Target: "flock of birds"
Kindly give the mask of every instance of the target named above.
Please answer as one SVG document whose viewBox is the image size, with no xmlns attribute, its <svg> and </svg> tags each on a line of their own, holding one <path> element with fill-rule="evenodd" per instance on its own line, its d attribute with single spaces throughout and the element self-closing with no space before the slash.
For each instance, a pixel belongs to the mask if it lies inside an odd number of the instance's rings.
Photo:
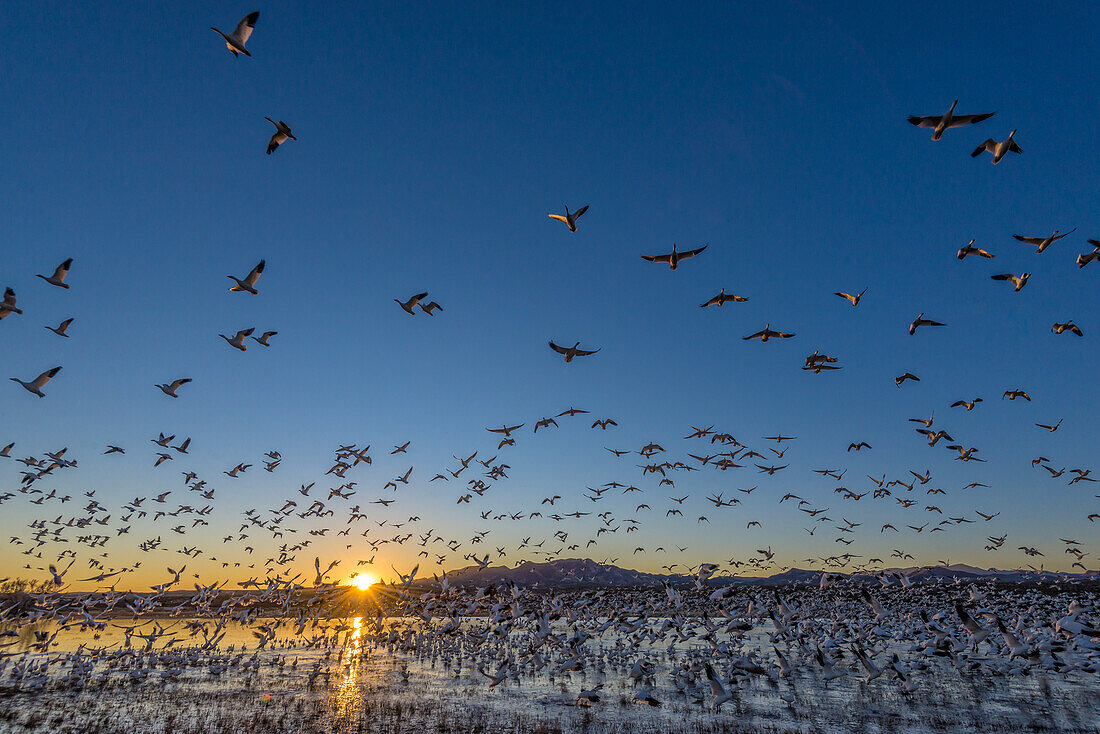
<svg viewBox="0 0 1100 734">
<path fill-rule="evenodd" d="M 705 678 L 714 710 L 733 697 L 735 687 L 756 678 L 775 686 L 811 669 L 823 683 L 848 674 L 848 653 L 870 683 L 880 677 L 894 678 L 903 693 L 912 693 L 921 670 L 950 666 L 962 674 L 1024 675 L 1033 670 L 1081 676 L 1100 670 L 1100 634 L 1086 618 L 1096 593 L 1003 592 L 990 585 L 927 588 L 914 584 L 910 573 L 887 570 L 914 559 L 901 546 L 885 559 L 850 552 L 863 523 L 847 519 L 865 497 L 907 513 L 878 527 L 878 534 L 936 533 L 994 521 L 1000 512 L 944 511 L 937 496 L 949 494 L 928 470 L 854 480 L 838 467 L 813 469 L 847 510 L 787 492 L 777 502 L 805 516 L 808 536 L 833 531 L 844 550 L 803 560 L 823 568 L 817 591 L 764 595 L 717 583 L 722 576 L 779 569 L 771 548 L 721 564 L 672 562 L 662 568 L 690 585 L 632 591 L 563 592 L 477 584 L 477 572 L 502 562 L 553 561 L 598 546 L 604 536 L 643 535 L 646 516 L 683 517 L 690 496 L 675 488 L 691 471 L 726 472 L 750 467 L 770 478 L 789 469 L 794 436 L 774 435 L 749 443 L 713 426 L 691 427 L 683 453 L 652 442 L 640 447 L 606 449 L 618 460 L 622 476 L 566 499 L 556 494 L 542 499 L 537 509 L 498 511 L 488 505 L 491 490 L 507 481 L 512 468 L 499 452 L 538 432 L 559 429 L 578 416 L 601 434 L 619 423 L 573 407 L 533 421 L 487 427 L 492 444 L 457 455 L 426 481 L 459 484 L 454 503 L 475 506 L 483 523 L 553 521 L 558 529 L 538 539 L 527 537 L 514 548 L 491 545 L 491 528 L 462 539 L 420 524 L 416 511 L 374 518 L 401 509 L 399 492 L 413 481 L 413 465 L 384 482 L 358 478 L 378 457 L 370 444 L 344 443 L 334 448 L 327 490 L 312 483 L 244 512 L 216 549 L 188 542 L 188 534 L 215 519 L 215 480 L 186 469 L 181 487 L 113 504 L 90 491 L 78 499 L 46 486 L 79 465 L 66 448 L 25 457 L 19 486 L 0 495 L 0 504 L 18 499 L 41 508 L 42 515 L 9 542 L 26 557 L 25 571 L 42 573 L 40 589 L 4 602 L 0 618 L 14 627 L 9 641 L 0 643 L 0 673 L 20 686 L 46 686 L 49 657 L 60 631 L 76 629 L 98 635 L 111 623 L 127 634 L 117 649 L 91 642 L 51 660 L 73 670 L 65 684 L 87 684 L 106 669 L 131 671 L 134 682 L 148 680 L 158 665 L 170 681 L 197 667 L 215 671 L 231 664 L 217 646 L 232 622 L 251 628 L 258 650 L 346 643 L 347 627 L 324 616 L 352 592 L 329 578 L 346 560 L 323 561 L 310 547 L 320 537 L 346 537 L 345 555 L 359 555 L 352 574 L 390 546 L 417 545 L 423 561 L 441 567 L 464 561 L 472 568 L 458 584 L 444 571 L 432 581 L 417 576 L 419 566 L 376 588 L 379 603 L 403 616 L 371 628 L 375 644 L 458 663 L 467 655 L 492 688 L 525 675 L 622 667 L 636 687 L 633 701 L 658 706 L 647 650 L 667 643 L 671 678 L 686 696 Z M 961 462 L 983 462 L 979 449 L 953 437 L 932 415 L 908 419 L 931 448 L 941 442 Z M 148 592 L 124 593 L 114 587 L 162 552 L 181 557 Z M 982 123 L 995 113 L 955 115 L 956 102 L 943 114 L 908 118 L 938 141 L 946 130 Z M 726 515 L 757 487 L 713 492 L 695 523 L 732 522 Z M 191 438 L 159 432 L 153 465 L 160 467 L 190 456 Z M 253 12 L 228 33 L 215 28 L 233 56 L 244 55 L 260 14 Z M 1090 467 L 1063 468 L 1041 455 L 1030 465 L 1072 485 L 1096 481 Z M 268 349 L 279 331 L 248 328 L 218 336 L 242 353 L 253 343 Z M 244 459 L 222 473 L 233 482 L 259 462 L 269 474 L 278 471 L 284 456 L 274 449 L 259 459 Z M 444 309 L 425 292 L 394 300 L 406 314 L 432 316 Z M 1013 130 L 1004 141 L 986 140 L 973 151 L 999 164 L 1009 152 L 1020 154 Z M 190 565 L 247 573 L 234 597 L 226 580 L 202 583 Z M 674 244 L 670 252 L 640 257 L 675 271 L 708 248 L 680 250 Z M 611 491 L 649 495 L 629 515 L 599 508 Z M 231 275 L 233 293 L 259 296 L 265 259 L 242 278 Z M 57 365 L 28 380 L 10 378 L 39 399 L 63 367 Z M 550 340 L 549 348 L 568 363 L 602 350 Z M 815 374 L 842 369 L 836 357 L 814 351 L 802 368 Z M 1042 253 L 1076 230 L 1015 238 Z M 72 258 L 40 278 L 50 287 L 68 291 Z M 183 376 L 153 386 L 170 399 L 185 398 L 192 379 Z M 588 206 L 548 215 L 576 233 Z M 266 153 L 295 138 L 286 122 L 269 119 L 275 127 Z M 0 319 L 26 316 L 9 286 L 0 305 Z M 599 657 L 585 642 L 614 634 L 625 644 Z M 1083 572 L 1088 554 L 1078 540 L 1063 538 L 1064 551 Z M 767 325 L 742 339 L 766 342 L 797 337 Z M 921 313 L 908 326 L 909 333 L 947 326 Z M 957 251 L 958 259 L 995 257 L 971 241 Z M 1019 293 L 1032 274 L 993 273 Z M 158 615 L 185 613 L 211 620 L 162 625 Z M 702 308 L 749 300 L 721 289 Z M 1082 328 L 1072 320 L 1052 324 L 1053 333 L 1083 336 Z M 847 578 L 846 573 L 861 574 L 890 588 L 880 593 Z M 1088 240 L 1094 249 L 1076 257 L 1080 268 L 1100 259 L 1100 241 Z M 35 628 L 35 643 L 16 653 L 20 627 Z M 864 305 L 865 290 L 834 293 L 855 308 Z M 631 555 L 669 553 L 666 548 L 640 541 Z M 125 536 L 139 536 L 136 555 L 115 550 Z M 598 689 L 585 689 L 575 701 L 589 706 L 601 700 Z M 1029 392 L 1012 386 L 1000 399 L 1032 401 Z M 1008 537 L 989 533 L 984 549 L 996 553 Z M 74 317 L 46 329 L 67 340 Z M 744 648 L 764 628 L 769 650 Z M 950 405 L 972 412 L 984 399 L 973 396 Z M 388 456 L 407 455 L 411 440 L 383 449 Z M 1045 552 L 1026 542 L 1017 548 L 1031 559 Z M 845 454 L 874 450 L 867 441 L 855 441 Z M 110 444 L 103 456 L 125 456 L 127 448 Z M 13 460 L 14 441 L 0 448 L 0 459 Z M 1034 425 L 1047 432 L 1059 431 L 1062 420 Z M 894 383 L 920 382 L 913 372 L 903 372 Z M 232 653 L 238 666 L 250 659 L 243 648 Z M 683 655 L 672 656 L 676 645 L 694 643 Z M 768 520 L 747 518 L 746 532 Z M 129 625 L 110 621 L 123 614 L 135 618 Z M 293 610 L 286 619 L 260 611 Z M 974 482 L 951 493 L 987 486 Z"/>
</svg>

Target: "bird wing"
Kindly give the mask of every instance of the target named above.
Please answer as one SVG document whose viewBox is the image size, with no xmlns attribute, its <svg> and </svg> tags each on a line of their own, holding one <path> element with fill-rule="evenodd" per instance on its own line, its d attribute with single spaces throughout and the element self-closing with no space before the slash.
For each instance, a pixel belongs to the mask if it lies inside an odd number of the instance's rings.
<svg viewBox="0 0 1100 734">
<path fill-rule="evenodd" d="M 948 128 L 962 127 L 980 122 L 990 118 L 997 113 L 986 113 L 966 115 L 960 115 L 954 116 L 951 122 L 949 123 Z"/>
<path fill-rule="evenodd" d="M 254 286 L 260 276 L 263 272 L 265 265 L 265 260 L 261 260 L 251 271 L 245 280 L 248 285 Z"/>
<path fill-rule="evenodd" d="M 239 331 L 235 336 L 235 340 L 239 341 L 243 340 L 244 337 L 249 336 L 253 333 L 254 327 L 247 328 L 249 329 Z"/>
<path fill-rule="evenodd" d="M 69 258 L 57 267 L 52 277 L 56 280 L 63 281 L 67 274 L 71 266 L 72 258 Z"/>
<path fill-rule="evenodd" d="M 982 143 L 972 152 L 971 157 L 976 157 L 980 155 L 984 152 L 988 150 L 992 150 L 992 146 L 995 146 L 995 141 L 991 138 Z"/>
<path fill-rule="evenodd" d="M 556 214 L 548 214 L 549 217 L 567 224 L 569 223 L 567 218 L 565 216 Z"/>
<path fill-rule="evenodd" d="M 914 115 L 907 118 L 910 123 L 918 127 L 933 128 L 937 126 L 942 118 L 942 115 L 932 116 L 916 116 Z"/>
<path fill-rule="evenodd" d="M 743 340 L 749 340 L 760 337 L 764 335 L 766 330 L 762 330 L 755 333 L 745 337 L 743 337 Z"/>
<path fill-rule="evenodd" d="M 579 218 L 587 211 L 589 207 L 588 205 L 584 205 L 573 213 L 573 217 L 574 221 Z"/>
<path fill-rule="evenodd" d="M 40 390 L 44 386 L 62 369 L 58 366 L 41 374 L 31 383 L 33 387 Z"/>
<path fill-rule="evenodd" d="M 671 261 L 671 253 L 667 254 L 659 255 L 641 255 L 642 258 L 650 262 L 667 263 Z"/>
<path fill-rule="evenodd" d="M 705 245 L 701 247 L 693 250 L 686 251 L 679 253 L 679 259 L 686 259 L 694 256 L 702 252 L 709 246 Z"/>
<path fill-rule="evenodd" d="M 240 42 L 243 46 L 248 41 L 253 31 L 255 23 L 258 18 L 259 12 L 254 11 L 243 18 L 238 24 L 233 34 Z"/>
<path fill-rule="evenodd" d="M 568 350 L 556 344 L 552 341 L 548 342 L 551 349 L 556 352 L 563 355 L 568 354 Z"/>
<path fill-rule="evenodd" d="M 1037 245 L 1041 244 L 1045 239 L 1040 237 L 1033 237 L 1017 235 L 1012 236 L 1019 241 L 1026 243 L 1026 244 Z"/>
<path fill-rule="evenodd" d="M 577 349 L 575 353 L 578 356 L 588 356 L 596 353 L 600 351 L 600 349 L 592 350 L 585 350 Z"/>
</svg>

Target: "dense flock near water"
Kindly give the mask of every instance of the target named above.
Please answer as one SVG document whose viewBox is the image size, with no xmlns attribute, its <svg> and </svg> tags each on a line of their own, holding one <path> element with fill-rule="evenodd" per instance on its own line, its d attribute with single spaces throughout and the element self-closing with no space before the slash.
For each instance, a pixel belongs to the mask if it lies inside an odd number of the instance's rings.
<svg viewBox="0 0 1100 734">
<path fill-rule="evenodd" d="M 1100 585 L 1085 580 L 1056 584 L 930 583 L 902 588 L 840 582 L 823 587 L 682 587 L 548 591 L 507 585 L 455 589 L 409 583 L 357 591 L 337 586 L 305 598 L 266 592 L 194 598 L 133 616 L 134 598 L 50 593 L 5 599 L 3 656 L 0 660 L 0 731 L 25 732 L 581 732 L 866 731 L 881 732 L 1095 732 L 1100 730 L 1100 641 L 1091 625 Z"/>
</svg>

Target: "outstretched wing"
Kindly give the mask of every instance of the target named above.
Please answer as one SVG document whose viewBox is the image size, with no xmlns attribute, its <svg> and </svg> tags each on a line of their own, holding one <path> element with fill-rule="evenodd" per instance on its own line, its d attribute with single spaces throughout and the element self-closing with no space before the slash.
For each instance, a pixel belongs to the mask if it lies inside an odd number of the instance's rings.
<svg viewBox="0 0 1100 734">
<path fill-rule="evenodd" d="M 62 369 L 58 366 L 41 374 L 32 382 L 32 386 L 40 390 Z"/>
<path fill-rule="evenodd" d="M 552 341 L 548 342 L 551 349 L 556 352 L 560 354 L 564 355 L 568 354 L 568 350 L 556 344 Z"/>
<path fill-rule="evenodd" d="M 254 11 L 243 18 L 238 24 L 233 35 L 237 37 L 243 46 L 248 41 L 254 29 L 255 23 L 258 18 L 259 12 Z"/>
<path fill-rule="evenodd" d="M 967 115 L 962 115 L 954 116 L 948 127 L 953 128 L 975 124 L 990 118 L 996 113 L 987 113 Z"/>
<path fill-rule="evenodd" d="M 992 151 L 995 141 L 991 138 L 982 143 L 972 152 L 971 157 L 977 157 L 987 150 Z"/>
<path fill-rule="evenodd" d="M 650 262 L 663 263 L 669 263 L 671 260 L 671 254 L 665 254 L 661 255 L 641 255 L 642 258 Z"/>
<path fill-rule="evenodd" d="M 918 127 L 933 128 L 937 126 L 943 116 L 916 116 L 914 115 L 907 118 L 910 123 Z"/>
</svg>

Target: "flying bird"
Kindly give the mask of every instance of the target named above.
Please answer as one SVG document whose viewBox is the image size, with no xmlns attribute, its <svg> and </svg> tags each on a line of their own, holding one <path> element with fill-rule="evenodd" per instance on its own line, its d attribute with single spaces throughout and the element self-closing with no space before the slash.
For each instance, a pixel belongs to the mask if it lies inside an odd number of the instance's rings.
<svg viewBox="0 0 1100 734">
<path fill-rule="evenodd" d="M 857 306 L 867 289 L 866 288 L 855 296 L 845 292 L 834 292 L 835 295 L 843 298 L 849 301 L 853 307 Z"/>
<path fill-rule="evenodd" d="M 707 249 L 708 245 L 692 250 L 682 252 L 678 252 L 676 244 L 674 242 L 672 252 L 660 255 L 641 255 L 642 258 L 650 262 L 659 263 L 668 263 L 671 270 L 677 270 L 680 261 L 696 256 Z"/>
<path fill-rule="evenodd" d="M 225 339 L 230 346 L 243 352 L 247 350 L 247 346 L 244 342 L 245 337 L 249 336 L 254 332 L 254 326 L 237 332 L 233 338 L 231 338 L 223 334 L 218 335 Z"/>
<path fill-rule="evenodd" d="M 259 13 L 258 11 L 254 11 L 243 18 L 238 24 L 232 34 L 227 34 L 215 27 L 211 27 L 212 30 L 218 33 L 224 38 L 227 48 L 235 57 L 242 53 L 250 57 L 251 53 L 244 47 L 249 39 L 254 29 Z"/>
<path fill-rule="evenodd" d="M 177 379 L 170 383 L 164 384 L 158 384 L 154 386 L 158 388 L 169 397 L 176 398 L 180 397 L 175 392 L 183 385 L 192 382 L 192 378 L 180 378 L 182 379 Z"/>
<path fill-rule="evenodd" d="M 560 221 L 566 224 L 570 232 L 577 232 L 576 222 L 588 209 L 589 205 L 585 205 L 574 212 L 570 213 L 568 206 L 565 206 L 565 215 L 551 214 L 547 214 L 551 218 Z"/>
<path fill-rule="evenodd" d="M 276 130 L 269 141 L 266 152 L 269 155 L 277 149 L 281 144 L 285 143 L 288 139 L 297 141 L 297 139 L 292 133 L 291 129 L 285 122 L 281 120 L 277 122 L 271 118 L 265 116 L 265 118 L 275 126 Z"/>
<path fill-rule="evenodd" d="M 1017 131 L 1013 130 L 1005 140 L 998 142 L 991 138 L 988 139 L 981 144 L 971 153 L 971 157 L 977 157 L 984 152 L 988 152 L 992 154 L 992 163 L 995 165 L 999 163 L 1009 151 L 1019 154 L 1023 152 L 1013 138 Z"/>
<path fill-rule="evenodd" d="M 959 260 L 964 260 L 967 256 L 974 255 L 989 259 L 994 258 L 994 255 L 987 251 L 981 248 L 972 246 L 976 240 L 973 239 L 957 251 L 957 256 Z"/>
<path fill-rule="evenodd" d="M 743 340 L 750 340 L 758 338 L 763 342 L 766 342 L 773 338 L 790 338 L 795 336 L 795 334 L 770 330 L 770 322 L 761 330 L 745 337 L 743 337 Z"/>
<path fill-rule="evenodd" d="M 422 299 L 427 298 L 428 292 L 424 292 L 411 296 L 408 301 L 404 302 L 397 299 L 392 299 L 399 304 L 404 311 L 410 315 L 415 315 L 414 308 L 419 304 Z"/>
<path fill-rule="evenodd" d="M 5 289 L 4 299 L 0 304 L 0 320 L 13 313 L 22 315 L 23 311 L 16 306 L 16 295 L 13 289 L 9 287 Z"/>
<path fill-rule="evenodd" d="M 235 281 L 235 285 L 230 288 L 229 291 L 240 292 L 247 292 L 256 296 L 258 292 L 255 287 L 256 283 L 263 272 L 265 267 L 265 260 L 261 260 L 250 272 L 243 280 L 239 279 L 232 275 L 228 275 L 229 278 Z"/>
<path fill-rule="evenodd" d="M 699 306 L 703 308 L 713 305 L 720 307 L 729 302 L 744 302 L 750 300 L 746 297 L 730 294 L 726 295 L 723 287 L 719 293 L 704 303 Z"/>
<path fill-rule="evenodd" d="M 941 139 L 944 132 L 948 129 L 966 126 L 981 122 L 993 116 L 996 112 L 964 115 L 955 115 L 954 111 L 959 100 L 956 99 L 944 114 L 931 116 L 909 116 L 908 121 L 915 126 L 933 129 L 932 141 L 936 141 Z"/>
<path fill-rule="evenodd" d="M 580 341 L 575 343 L 572 347 L 563 347 L 556 344 L 550 340 L 549 345 L 551 349 L 559 354 L 564 355 L 564 361 L 567 363 L 571 362 L 575 357 L 582 356 L 590 356 L 600 351 L 600 349 L 590 350 L 583 350 L 579 348 Z"/>
<path fill-rule="evenodd" d="M 269 339 L 279 333 L 276 331 L 266 331 L 259 337 L 249 337 L 254 341 L 265 347 L 270 347 Z"/>
<path fill-rule="evenodd" d="M 67 329 L 74 320 L 73 318 L 69 318 L 60 323 L 58 327 L 53 327 L 49 326 L 43 327 L 61 337 L 68 338 Z"/>
<path fill-rule="evenodd" d="M 945 324 L 940 322 L 924 318 L 924 314 L 922 311 L 918 316 L 909 326 L 909 334 L 914 335 L 917 329 L 922 326 L 945 326 Z"/>
<path fill-rule="evenodd" d="M 1007 281 L 1013 284 L 1015 292 L 1019 292 L 1026 284 L 1031 274 L 1026 272 L 1017 277 L 1011 273 L 991 275 L 991 279 L 999 281 Z"/>
<path fill-rule="evenodd" d="M 1014 239 L 1026 244 L 1035 245 L 1037 248 L 1036 253 L 1038 254 L 1043 252 L 1053 243 L 1075 232 L 1077 228 L 1075 227 L 1071 230 L 1061 234 L 1059 230 L 1055 230 L 1049 237 L 1037 237 L 1017 235 L 1013 235 Z"/>
<path fill-rule="evenodd" d="M 1061 334 L 1067 331 L 1071 332 L 1079 336 L 1083 336 L 1082 330 L 1072 320 L 1065 323 L 1055 323 L 1051 329 L 1055 334 Z"/>
<path fill-rule="evenodd" d="M 41 398 L 45 396 L 41 389 L 63 368 L 58 366 L 41 374 L 31 382 L 25 382 L 16 378 L 10 378 L 11 380 L 20 384 L 27 390 Z"/>
<path fill-rule="evenodd" d="M 73 258 L 68 258 L 57 267 L 52 275 L 48 277 L 40 274 L 35 275 L 48 283 L 55 286 L 66 289 L 71 287 L 64 282 L 73 262 Z"/>
</svg>

